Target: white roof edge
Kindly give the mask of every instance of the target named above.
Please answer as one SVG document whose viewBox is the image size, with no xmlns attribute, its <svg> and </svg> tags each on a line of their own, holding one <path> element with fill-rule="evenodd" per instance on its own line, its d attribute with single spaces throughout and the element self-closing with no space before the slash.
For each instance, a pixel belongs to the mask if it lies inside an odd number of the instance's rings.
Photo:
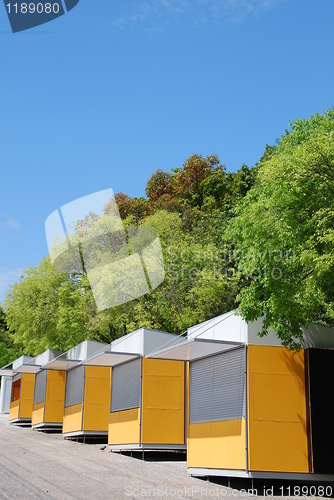
<svg viewBox="0 0 334 500">
<path fill-rule="evenodd" d="M 14 374 L 14 371 L 12 369 L 4 368 L 0 368 L 0 377 L 8 377 L 12 378 Z"/>
<path fill-rule="evenodd" d="M 141 343 L 141 350 L 140 354 L 144 354 L 144 348 L 145 350 L 144 341 L 144 337 L 145 331 L 156 332 L 166 335 L 173 336 L 177 335 L 176 334 L 157 329 L 145 327 L 141 327 L 132 332 L 131 332 L 120 337 L 109 344 L 111 348 L 111 350 L 115 347 L 124 342 L 126 342 L 130 339 L 136 335 L 141 334 L 142 334 Z"/>
<path fill-rule="evenodd" d="M 227 312 L 209 319 L 202 322 L 198 324 L 192 326 L 187 329 L 187 331 L 188 335 L 194 333 L 193 330 L 196 329 L 200 330 L 200 328 L 220 318 L 222 318 L 221 320 L 223 321 L 223 317 L 225 317 L 224 319 L 226 319 L 230 316 L 237 316 L 236 314 L 236 310 L 232 310 Z"/>
<path fill-rule="evenodd" d="M 247 342 L 247 323 L 243 320 L 241 316 L 236 313 L 236 310 L 230 311 L 194 326 L 188 329 L 188 338 L 203 338 L 216 340 L 238 342 L 243 344 Z"/>
</svg>

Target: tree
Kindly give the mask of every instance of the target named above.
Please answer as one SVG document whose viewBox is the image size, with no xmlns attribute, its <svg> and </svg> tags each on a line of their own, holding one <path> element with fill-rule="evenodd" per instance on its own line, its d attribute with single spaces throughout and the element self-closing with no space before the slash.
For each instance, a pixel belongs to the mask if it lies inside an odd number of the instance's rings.
<svg viewBox="0 0 334 500">
<path fill-rule="evenodd" d="M 97 338 L 98 334 L 92 327 L 96 313 L 96 309 L 90 288 L 85 275 L 73 277 L 68 274 L 56 273 L 52 266 L 49 258 L 44 258 L 37 268 L 30 267 L 17 283 L 9 289 L 4 304 L 10 337 L 15 346 L 23 346 L 26 354 L 36 355 L 49 348 L 65 350 L 79 343 L 87 338 Z"/>
<path fill-rule="evenodd" d="M 131 205 L 134 199 L 125 194 L 121 192 L 115 194 L 115 199 L 121 218 L 124 219 L 129 215 L 131 215 Z M 105 214 L 109 214 L 114 212 L 114 202 L 115 201 L 111 200 L 104 206 L 104 212 Z"/>
<path fill-rule="evenodd" d="M 188 203 L 189 207 L 201 207 L 203 202 L 203 195 L 200 187 L 202 182 L 216 170 L 222 168 L 219 158 L 215 155 L 212 155 L 207 157 L 203 157 L 199 155 L 191 155 L 185 162 L 182 168 L 174 170 L 176 174 L 175 185 L 178 198 Z"/>
<path fill-rule="evenodd" d="M 172 178 L 171 174 L 160 169 L 158 169 L 152 175 L 148 181 L 146 185 L 145 191 L 151 203 L 156 203 L 162 196 L 167 195 L 172 196 L 174 194 L 174 190 L 172 182 Z"/>
<path fill-rule="evenodd" d="M 115 199 L 119 212 L 121 219 L 125 220 L 130 215 L 136 217 L 137 221 L 145 217 L 150 213 L 151 209 L 149 202 L 144 197 L 138 198 L 133 198 L 123 193 L 120 192 L 115 194 Z M 104 205 L 104 214 L 108 215 L 114 213 L 115 206 L 113 199 Z"/>
<path fill-rule="evenodd" d="M 214 244 L 206 242 L 202 244 L 200 239 L 196 240 L 182 230 L 182 220 L 178 214 L 159 211 L 144 220 L 143 225 L 155 228 L 159 234 L 165 261 L 165 280 L 154 292 L 140 298 L 134 306 L 136 322 L 131 322 L 129 326 L 130 330 L 146 325 L 174 332 L 178 334 L 185 331 L 188 327 L 229 310 L 231 293 L 233 286 L 226 278 L 225 271 L 221 269 L 220 262 L 219 250 Z"/>
<path fill-rule="evenodd" d="M 245 164 L 243 164 L 237 173 L 234 179 L 233 186 L 232 188 L 234 196 L 240 199 L 244 197 L 254 184 L 256 179 L 257 173 L 257 168 L 255 167 L 250 168 Z"/>
<path fill-rule="evenodd" d="M 311 116 L 309 120 L 296 120 L 274 149 L 260 163 L 257 182 L 236 209 L 236 217 L 231 223 L 229 230 L 231 244 L 235 245 L 239 271 L 245 274 L 247 284 L 239 295 L 239 310 L 245 320 L 251 321 L 263 315 L 264 323 L 262 334 L 266 334 L 270 327 L 276 331 L 283 344 L 298 349 L 302 335 L 301 327 L 317 320 L 329 325 L 334 323 L 334 125 L 334 111 L 330 110 L 321 115 Z"/>
<path fill-rule="evenodd" d="M 14 347 L 12 340 L 9 335 L 8 327 L 5 312 L 1 306 L 0 308 L 0 367 L 4 366 L 10 363 L 14 360 L 21 356 L 22 350 L 19 348 Z"/>
<path fill-rule="evenodd" d="M 200 185 L 200 191 L 202 195 L 203 200 L 204 204 L 206 200 L 211 197 L 213 198 L 216 204 L 219 204 L 228 193 L 228 187 L 226 178 L 225 167 L 223 167 L 216 170 L 210 175 L 203 180 Z"/>
</svg>

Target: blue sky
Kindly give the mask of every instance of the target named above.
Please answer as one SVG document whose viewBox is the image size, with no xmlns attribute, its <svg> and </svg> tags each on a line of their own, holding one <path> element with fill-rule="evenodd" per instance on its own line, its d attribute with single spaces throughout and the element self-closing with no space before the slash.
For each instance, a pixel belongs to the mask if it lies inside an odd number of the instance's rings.
<svg viewBox="0 0 334 500">
<path fill-rule="evenodd" d="M 180 166 L 192 152 L 204 155 L 217 154 L 229 170 L 237 170 L 243 162 L 250 166 L 259 160 L 267 143 L 272 144 L 284 131 L 290 120 L 320 112 L 334 105 L 333 23 L 334 4 L 332 0 L 154 0 L 80 0 L 78 6 L 69 13 L 53 22 L 26 32 L 11 34 L 4 5 L 0 3 L 0 180 L 0 301 L 9 282 L 15 282 L 22 270 L 38 263 L 48 253 L 44 225 L 47 217 L 57 208 L 82 196 L 109 188 L 135 196 L 145 195 L 145 182 L 157 168 L 169 169 Z"/>
</svg>

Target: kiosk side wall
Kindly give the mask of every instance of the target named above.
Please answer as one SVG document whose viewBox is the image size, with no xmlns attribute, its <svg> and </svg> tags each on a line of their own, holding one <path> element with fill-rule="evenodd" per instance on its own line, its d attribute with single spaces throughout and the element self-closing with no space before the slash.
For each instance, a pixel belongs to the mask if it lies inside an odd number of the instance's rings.
<svg viewBox="0 0 334 500">
<path fill-rule="evenodd" d="M 46 403 L 42 402 L 33 405 L 32 420 L 32 426 L 39 424 L 44 423 L 44 412 L 45 404 Z"/>
<path fill-rule="evenodd" d="M 112 369 L 108 367 L 101 367 L 87 366 L 85 372 L 85 382 L 83 414 L 83 431 L 108 431 L 110 408 L 111 382 L 111 375 Z"/>
<path fill-rule="evenodd" d="M 189 417 L 187 443 L 187 462 L 188 468 L 219 469 L 225 469 L 246 471 L 246 426 L 245 421 L 246 409 L 245 392 L 246 384 L 246 350 L 244 346 L 235 349 L 194 361 L 190 363 L 189 378 L 189 396 L 188 401 Z"/>
<path fill-rule="evenodd" d="M 185 371 L 184 362 L 178 361 L 155 360 L 143 358 L 142 399 L 142 413 L 141 442 L 144 444 L 185 444 Z"/>
<path fill-rule="evenodd" d="M 14 400 L 16 401 L 12 401 L 10 405 L 9 417 L 9 421 L 15 420 L 18 419 L 19 413 L 19 400 Z"/>
<path fill-rule="evenodd" d="M 55 371 L 49 370 L 47 373 L 47 383 L 46 387 L 45 408 L 45 423 L 63 423 L 64 407 L 65 394 L 66 380 L 66 372 L 62 371 Z"/>
<path fill-rule="evenodd" d="M 110 413 L 109 417 L 108 440 L 108 444 L 111 445 L 139 444 L 140 428 L 140 409 L 137 408 Z"/>
<path fill-rule="evenodd" d="M 33 404 L 34 394 L 35 378 L 35 374 L 27 374 L 23 373 L 21 381 L 20 403 L 19 418 L 22 419 L 32 419 Z"/>
<path fill-rule="evenodd" d="M 64 408 L 63 425 L 63 434 L 73 432 L 80 431 L 82 427 L 82 407 L 84 406 L 80 403 L 75 405 Z"/>
<path fill-rule="evenodd" d="M 188 431 L 188 457 L 187 464 L 188 468 L 197 467 L 195 468 L 219 469 L 246 470 L 245 431 L 245 419 L 240 419 L 236 420 L 228 420 L 224 421 L 189 424 Z"/>
<path fill-rule="evenodd" d="M 305 473 L 309 472 L 308 442 L 307 429 L 304 355 L 303 351 L 293 354 L 288 348 L 280 347 L 258 346 L 253 345 L 248 347 L 248 373 L 249 405 L 248 409 L 249 423 L 249 467 L 251 471 L 260 471 Z"/>
</svg>

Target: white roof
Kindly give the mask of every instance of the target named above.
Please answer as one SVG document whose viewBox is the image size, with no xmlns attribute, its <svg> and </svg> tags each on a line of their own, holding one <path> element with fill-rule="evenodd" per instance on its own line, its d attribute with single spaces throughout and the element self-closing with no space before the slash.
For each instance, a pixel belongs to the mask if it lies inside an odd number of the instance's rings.
<svg viewBox="0 0 334 500">
<path fill-rule="evenodd" d="M 41 366 L 54 359 L 62 353 L 62 352 L 48 349 L 43 353 L 33 358 L 23 357 L 24 358 L 22 364 L 13 371 L 17 373 L 35 374 L 41 371 Z M 14 367 L 14 362 L 13 365 Z"/>
<path fill-rule="evenodd" d="M 168 347 L 152 351 L 147 357 L 152 358 L 191 361 L 202 358 L 235 348 L 241 345 L 249 345 L 282 346 L 281 342 L 273 330 L 269 330 L 265 337 L 259 337 L 258 333 L 262 331 L 263 319 L 261 318 L 253 322 L 248 323 L 235 313 L 237 311 L 231 311 L 189 328 L 187 332 L 187 338 L 180 337 L 176 340 Z M 334 348 L 334 328 L 325 327 L 321 325 L 310 324 L 307 329 L 302 329 L 304 336 L 303 347 Z"/>
<path fill-rule="evenodd" d="M 13 361 L 12 366 L 12 367 L 14 371 L 18 368 L 24 364 L 34 363 L 35 358 L 30 356 L 25 356 L 25 355 Z"/>
<path fill-rule="evenodd" d="M 157 348 L 165 345 L 167 346 L 176 339 L 178 339 L 178 336 L 174 334 L 158 330 L 147 328 L 141 328 L 116 340 L 111 345 L 111 351 L 127 353 L 137 353 L 141 355 L 145 355 Z"/>
<path fill-rule="evenodd" d="M 161 331 L 148 328 L 141 328 L 114 341 L 106 348 L 85 360 L 81 363 L 82 365 L 103 366 L 115 366 L 147 354 L 158 348 L 166 347 L 179 338 L 177 335 Z"/>
<path fill-rule="evenodd" d="M 242 343 L 247 343 L 247 324 L 240 316 L 236 316 L 235 311 L 231 311 L 192 327 L 187 330 L 187 339 L 198 338 L 209 340 L 215 340 Z"/>
<path fill-rule="evenodd" d="M 54 359 L 62 354 L 62 352 L 60 351 L 48 349 L 43 353 L 37 356 L 36 357 L 36 365 L 40 365 L 41 366 Z"/>
<path fill-rule="evenodd" d="M 68 351 L 43 365 L 42 365 L 41 369 L 60 371 L 68 371 L 77 366 L 84 360 L 89 357 L 95 353 L 100 351 L 105 348 L 106 344 L 90 340 L 86 340 Z"/>
</svg>

